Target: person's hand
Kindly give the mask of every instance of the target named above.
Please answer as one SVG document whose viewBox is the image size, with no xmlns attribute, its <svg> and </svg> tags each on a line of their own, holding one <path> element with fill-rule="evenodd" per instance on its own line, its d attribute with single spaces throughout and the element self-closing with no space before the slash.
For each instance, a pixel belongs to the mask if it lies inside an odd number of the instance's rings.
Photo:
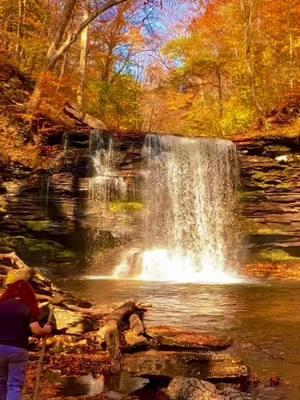
<svg viewBox="0 0 300 400">
<path fill-rule="evenodd" d="M 52 325 L 50 323 L 46 323 L 43 327 L 44 333 L 47 335 L 52 333 Z"/>
</svg>

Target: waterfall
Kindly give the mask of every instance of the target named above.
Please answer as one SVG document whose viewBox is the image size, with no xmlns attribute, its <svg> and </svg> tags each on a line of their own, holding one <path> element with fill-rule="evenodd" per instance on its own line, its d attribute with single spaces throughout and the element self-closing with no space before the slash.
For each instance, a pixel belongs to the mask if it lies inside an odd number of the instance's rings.
<svg viewBox="0 0 300 400">
<path fill-rule="evenodd" d="M 62 137 L 62 143 L 63 151 L 63 155 L 66 156 L 69 146 L 69 137 L 68 133 L 65 132 Z"/>
<path fill-rule="evenodd" d="M 42 206 L 47 208 L 49 203 L 49 197 L 51 181 L 52 177 L 50 173 L 47 174 L 43 175 L 42 174 L 40 190 L 41 190 L 41 204 Z"/>
<path fill-rule="evenodd" d="M 237 203 L 236 197 L 238 180 L 238 164 L 235 146 L 232 142 L 219 139 L 194 139 L 169 136 L 160 136 L 148 135 L 145 140 L 143 151 L 145 169 L 143 173 L 144 181 L 142 192 L 146 212 L 144 219 L 142 248 L 131 249 L 123 255 L 120 263 L 116 268 L 114 278 L 132 278 L 146 280 L 197 282 L 235 282 L 235 271 L 238 263 L 239 247 L 239 235 L 236 215 Z"/>
<path fill-rule="evenodd" d="M 93 200 L 103 202 L 108 202 L 115 199 L 122 200 L 126 200 L 127 194 L 127 185 L 125 180 L 122 176 L 118 176 L 118 172 L 114 165 L 114 159 L 113 140 L 112 136 L 104 136 L 100 131 L 95 131 L 91 133 L 89 144 L 89 152 L 92 163 L 92 176 L 89 181 L 89 197 Z"/>
</svg>

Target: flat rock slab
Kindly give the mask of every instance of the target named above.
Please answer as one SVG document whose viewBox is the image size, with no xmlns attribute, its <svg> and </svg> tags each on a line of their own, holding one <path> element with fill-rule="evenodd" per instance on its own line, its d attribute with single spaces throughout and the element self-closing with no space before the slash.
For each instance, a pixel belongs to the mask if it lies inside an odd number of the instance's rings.
<svg viewBox="0 0 300 400">
<path fill-rule="evenodd" d="M 206 335 L 190 330 L 181 330 L 176 328 L 164 326 L 154 326 L 146 329 L 146 334 L 152 338 L 157 342 L 158 347 L 164 348 L 174 348 L 197 349 L 218 350 L 222 350 L 228 348 L 232 343 L 232 339 L 229 337 L 219 337 L 212 335 Z"/>
<path fill-rule="evenodd" d="M 150 351 L 140 352 L 123 356 L 121 363 L 121 369 L 132 375 L 145 376 L 158 376 L 171 378 L 178 376 L 193 377 L 203 379 L 213 379 L 217 380 L 232 379 L 238 379 L 249 376 L 249 369 L 240 359 L 234 358 L 229 354 L 222 352 L 221 353 L 209 351 L 166 351 L 148 350 Z"/>
</svg>

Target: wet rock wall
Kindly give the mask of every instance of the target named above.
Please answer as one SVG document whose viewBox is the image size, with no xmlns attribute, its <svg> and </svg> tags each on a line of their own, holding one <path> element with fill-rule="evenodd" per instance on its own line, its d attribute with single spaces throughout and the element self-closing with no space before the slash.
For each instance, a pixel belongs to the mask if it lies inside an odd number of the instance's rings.
<svg viewBox="0 0 300 400">
<path fill-rule="evenodd" d="M 0 169 L 0 251 L 16 250 L 27 261 L 39 265 L 51 262 L 67 265 L 82 264 L 82 260 L 90 259 L 95 250 L 106 250 L 108 259 L 112 258 L 114 253 L 108 251 L 117 245 L 122 246 L 136 237 L 142 214 L 139 189 L 143 177 L 141 173 L 144 134 L 129 133 L 125 134 L 113 133 L 113 151 L 112 168 L 117 177 L 122 177 L 126 183 L 127 194 L 125 199 L 120 200 L 112 189 L 109 194 L 109 206 L 99 212 L 99 208 L 103 207 L 103 202 L 97 200 L 97 194 L 91 192 L 91 182 L 94 172 L 91 160 L 89 132 L 75 132 L 65 136 L 59 135 L 50 139 L 48 145 L 56 149 L 57 158 L 56 167 L 49 170 L 32 170 L 24 168 L 20 165 L 2 165 Z M 270 262 L 300 262 L 300 139 L 274 137 L 266 139 L 241 140 L 236 142 L 240 154 L 241 184 L 240 196 L 245 247 L 249 250 L 247 255 L 249 259 Z M 108 141 L 108 133 L 103 135 Z"/>
</svg>

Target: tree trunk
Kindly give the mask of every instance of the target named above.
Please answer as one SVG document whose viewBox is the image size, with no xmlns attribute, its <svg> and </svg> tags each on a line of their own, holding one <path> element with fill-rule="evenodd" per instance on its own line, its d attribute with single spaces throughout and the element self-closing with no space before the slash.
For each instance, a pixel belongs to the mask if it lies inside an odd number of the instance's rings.
<svg viewBox="0 0 300 400">
<path fill-rule="evenodd" d="M 42 79 L 40 76 L 37 81 L 35 85 L 34 90 L 31 96 L 27 106 L 27 111 L 32 112 L 36 111 L 38 108 L 41 101 L 42 93 L 42 89 L 41 91 L 42 85 Z"/>
<path fill-rule="evenodd" d="M 294 63 L 294 39 L 291 27 L 291 5 L 289 4 L 287 4 L 288 9 L 287 10 L 288 31 L 289 53 L 290 75 L 290 88 L 293 89 L 294 89 L 293 69 Z"/>
<path fill-rule="evenodd" d="M 264 129 L 268 130 L 268 124 L 264 114 L 263 108 L 260 102 L 256 86 L 255 72 L 253 63 L 252 58 L 252 33 L 254 14 L 254 0 L 248 0 L 248 8 L 245 0 L 240 0 L 241 13 L 244 25 L 245 56 L 247 69 L 248 73 L 251 93 L 254 105 L 255 108 L 260 121 Z"/>
<path fill-rule="evenodd" d="M 83 110 L 84 106 L 84 92 L 86 77 L 87 56 L 88 42 L 88 26 L 81 32 L 80 37 L 80 49 L 79 72 L 79 85 L 77 95 L 77 103 L 81 110 Z M 84 9 L 83 16 L 83 21 L 84 21 L 88 18 L 89 14 L 87 9 Z"/>
<path fill-rule="evenodd" d="M 115 360 L 119 359 L 120 355 L 120 335 L 119 328 L 122 321 L 125 318 L 136 311 L 137 309 L 136 303 L 132 301 L 128 301 L 120 307 L 116 309 L 107 317 L 106 317 L 104 326 L 99 330 L 99 336 L 101 341 L 105 343 L 111 359 Z"/>
<path fill-rule="evenodd" d="M 62 80 L 65 74 L 67 68 L 68 58 L 68 53 L 67 51 L 64 55 L 60 71 L 59 80 L 58 88 L 57 89 L 57 93 L 60 89 Z"/>
<path fill-rule="evenodd" d="M 23 20 L 23 0 L 18 0 L 18 16 L 17 31 L 17 35 L 16 50 L 15 48 L 16 53 L 16 57 L 17 65 L 21 64 L 20 63 L 21 44 L 21 27 Z"/>
<path fill-rule="evenodd" d="M 77 0 L 66 0 L 62 14 L 61 20 L 56 29 L 56 33 L 48 49 L 44 67 L 42 72 L 53 72 L 58 61 L 76 41 L 85 28 L 100 15 L 112 8 L 129 0 L 107 0 L 106 3 L 98 8 L 85 19 L 74 32 L 70 32 L 66 35 L 66 31 L 72 16 Z M 28 112 L 33 112 L 37 109 L 41 99 L 41 83 L 42 75 L 36 83 L 33 93 L 28 103 L 27 108 Z"/>
</svg>

